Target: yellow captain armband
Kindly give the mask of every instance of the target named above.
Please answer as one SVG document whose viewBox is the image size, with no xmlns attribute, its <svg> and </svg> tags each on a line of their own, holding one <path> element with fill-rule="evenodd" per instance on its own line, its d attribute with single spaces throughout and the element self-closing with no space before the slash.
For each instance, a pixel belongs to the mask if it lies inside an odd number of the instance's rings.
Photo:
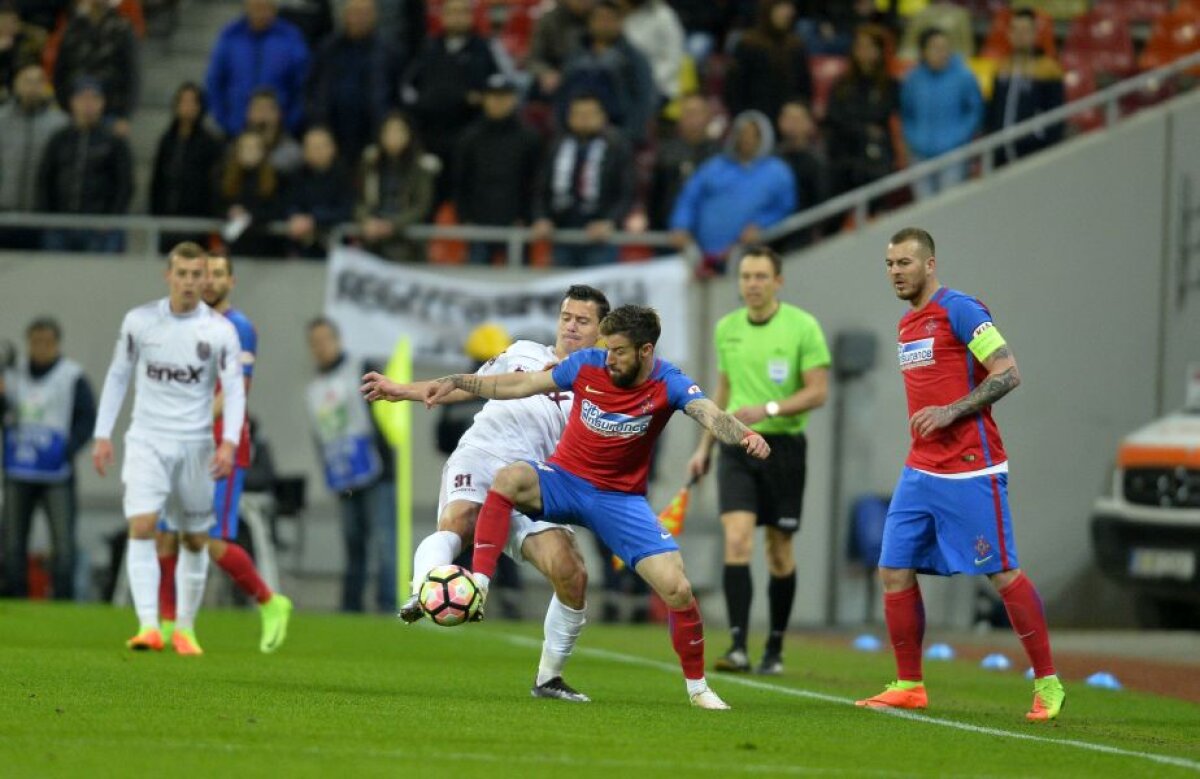
<svg viewBox="0 0 1200 779">
<path fill-rule="evenodd" d="M 971 352 L 979 362 L 983 362 L 996 350 L 1007 343 L 992 322 L 988 321 L 981 324 L 973 331 L 971 340 L 967 345 Z"/>
</svg>

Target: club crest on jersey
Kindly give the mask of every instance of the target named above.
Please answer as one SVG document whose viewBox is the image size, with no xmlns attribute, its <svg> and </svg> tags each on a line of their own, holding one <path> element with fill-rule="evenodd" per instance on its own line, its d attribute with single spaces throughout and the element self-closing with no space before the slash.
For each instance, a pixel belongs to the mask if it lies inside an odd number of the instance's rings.
<svg viewBox="0 0 1200 779">
<path fill-rule="evenodd" d="M 924 327 L 926 331 L 929 335 L 933 335 L 937 329 L 937 324 L 935 320 L 931 317 L 926 319 Z"/>
<path fill-rule="evenodd" d="M 206 341 L 197 341 L 196 350 L 198 358 L 203 361 L 207 361 L 211 357 L 212 351 L 211 345 Z"/>
<path fill-rule="evenodd" d="M 898 355 L 900 368 L 903 370 L 935 364 L 934 355 L 934 337 L 912 341 L 898 343 Z"/>
<path fill-rule="evenodd" d="M 654 406 L 654 402 L 653 398 L 647 398 L 642 404 L 640 410 L 643 415 L 646 415 L 652 413 Z"/>
<path fill-rule="evenodd" d="M 581 405 L 580 420 L 592 431 L 602 436 L 626 438 L 645 435 L 651 423 L 652 417 L 648 415 L 636 417 L 614 412 L 606 412 L 598 406 L 585 398 Z"/>
</svg>

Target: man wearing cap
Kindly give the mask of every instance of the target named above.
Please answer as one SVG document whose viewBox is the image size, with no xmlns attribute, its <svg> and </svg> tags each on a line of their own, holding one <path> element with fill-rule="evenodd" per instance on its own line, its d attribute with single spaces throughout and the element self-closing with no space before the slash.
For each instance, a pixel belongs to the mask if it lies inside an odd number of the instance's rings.
<svg viewBox="0 0 1200 779">
<path fill-rule="evenodd" d="M 39 166 L 37 181 L 37 211 L 53 213 L 100 215 L 127 213 L 132 194 L 132 156 L 127 141 L 104 125 L 105 97 L 99 80 L 84 76 L 74 82 L 69 103 L 71 123 L 57 132 L 48 143 Z M 53 251 L 95 252 L 117 253 L 123 250 L 124 236 L 122 232 L 107 230 L 56 230 L 47 231 L 43 240 L 44 248 Z"/>
<path fill-rule="evenodd" d="M 501 226 L 528 225 L 541 153 L 541 142 L 538 135 L 523 124 L 516 114 L 518 98 L 515 84 L 503 73 L 494 73 L 486 82 L 482 100 L 483 115 L 464 132 L 457 145 L 452 194 L 460 221 L 466 224 Z M 472 264 L 488 264 L 504 246 L 493 243 L 471 243 L 469 259 Z"/>
</svg>

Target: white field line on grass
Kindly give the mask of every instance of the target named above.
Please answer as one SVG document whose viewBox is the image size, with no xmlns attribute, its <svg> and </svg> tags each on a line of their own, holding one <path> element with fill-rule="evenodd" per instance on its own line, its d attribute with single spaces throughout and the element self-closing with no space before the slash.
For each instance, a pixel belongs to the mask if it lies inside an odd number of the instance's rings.
<svg viewBox="0 0 1200 779">
<path fill-rule="evenodd" d="M 1051 738 L 938 718 L 905 710 L 889 709 L 871 709 L 875 711 L 905 719 L 989 736 L 1065 746 L 1112 755 L 1135 758 L 1200 772 L 1200 762 L 1184 758 L 1132 750 L 1072 739 Z M 844 705 L 855 705 L 852 699 L 730 675 L 721 677 L 721 682 L 797 697 Z M 588 647 L 576 649 L 578 653 L 626 664 L 658 669 L 676 674 L 680 672 L 677 665 L 612 651 Z M 540 648 L 542 641 L 522 636 L 504 636 L 509 643 L 522 646 Z"/>
</svg>

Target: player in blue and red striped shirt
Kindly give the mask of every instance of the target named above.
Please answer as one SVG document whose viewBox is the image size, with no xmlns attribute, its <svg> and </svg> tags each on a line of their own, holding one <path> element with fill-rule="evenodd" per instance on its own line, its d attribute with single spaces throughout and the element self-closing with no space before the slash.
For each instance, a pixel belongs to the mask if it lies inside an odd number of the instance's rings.
<svg viewBox="0 0 1200 779">
<path fill-rule="evenodd" d="M 474 575 L 484 594 L 507 539 L 513 506 L 532 518 L 587 526 L 661 596 L 670 610 L 671 639 L 682 666 L 691 703 L 705 709 L 729 708 L 705 683 L 702 620 L 673 535 L 660 525 L 645 496 L 650 457 L 654 442 L 675 410 L 682 410 L 724 443 L 743 446 L 751 456 L 765 460 L 770 450 L 765 440 L 705 397 L 698 385 L 673 365 L 654 356 L 661 329 L 658 316 L 651 308 L 628 305 L 615 309 L 601 322 L 600 331 L 607 341 L 607 349 L 581 349 L 547 372 L 449 376 L 430 384 L 425 398 L 431 406 L 457 388 L 488 398 L 512 399 L 568 389 L 575 393 L 570 418 L 555 451 L 547 461 L 516 462 L 498 471 L 479 515 L 475 532 Z"/>
<path fill-rule="evenodd" d="M 1021 382 L 1015 360 L 986 307 L 972 296 L 939 285 L 933 237 L 920 228 L 906 228 L 893 235 L 886 252 L 886 267 L 896 295 L 911 304 L 898 326 L 898 356 L 906 390 L 912 446 L 886 516 L 879 569 L 884 591 L 885 617 L 898 668 L 898 680 L 874 697 L 858 701 L 861 707 L 925 708 L 928 701 L 921 670 L 924 610 L 916 573 L 951 576 L 958 573 L 987 575 L 1001 596 L 1014 629 L 1023 644 L 1035 674 L 1033 705 L 1026 718 L 1042 722 L 1057 717 L 1065 696 L 1054 667 L 1042 602 L 1034 586 L 1019 567 L 1007 494 L 1008 461 L 990 408 Z"/>
</svg>

